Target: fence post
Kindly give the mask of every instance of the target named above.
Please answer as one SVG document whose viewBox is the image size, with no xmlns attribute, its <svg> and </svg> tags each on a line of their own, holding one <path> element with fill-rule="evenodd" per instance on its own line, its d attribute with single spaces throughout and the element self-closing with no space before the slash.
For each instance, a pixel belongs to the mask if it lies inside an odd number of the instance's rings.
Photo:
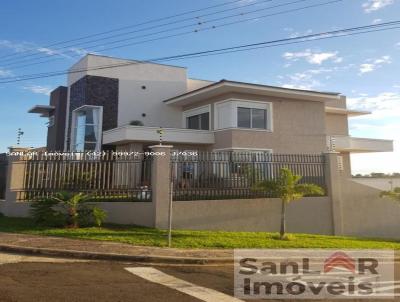
<svg viewBox="0 0 400 302">
<path fill-rule="evenodd" d="M 325 153 L 326 165 L 325 173 L 326 183 L 328 194 L 331 200 L 332 208 L 333 230 L 333 235 L 343 235 L 343 213 L 341 191 L 341 176 L 338 165 L 338 152 L 329 152 Z"/>
<path fill-rule="evenodd" d="M 22 210 L 21 214 L 17 209 L 24 207 L 16 207 L 18 191 L 24 188 L 25 174 L 26 167 L 26 163 L 23 155 L 11 155 L 7 158 L 8 162 L 6 180 L 5 199 L 5 203 L 2 209 L 3 213 L 8 216 L 26 216 L 26 211 Z M 31 148 L 15 147 L 9 147 L 10 155 L 14 152 L 27 152 Z"/>
<path fill-rule="evenodd" d="M 151 177 L 152 199 L 154 215 L 154 227 L 162 229 L 168 229 L 168 220 L 170 191 L 171 175 L 170 170 L 171 154 L 171 150 L 172 146 L 166 145 L 155 145 L 150 147 L 152 153 L 154 153 L 153 158 L 151 172 Z"/>
</svg>

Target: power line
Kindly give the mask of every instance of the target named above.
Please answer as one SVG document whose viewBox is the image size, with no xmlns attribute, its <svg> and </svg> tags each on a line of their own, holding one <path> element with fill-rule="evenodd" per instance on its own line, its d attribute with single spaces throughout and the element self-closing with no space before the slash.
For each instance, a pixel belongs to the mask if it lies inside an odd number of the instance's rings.
<svg viewBox="0 0 400 302">
<path fill-rule="evenodd" d="M 243 16 L 261 11 L 306 1 L 312 1 L 310 0 L 297 0 L 291 2 L 268 7 L 267 8 L 259 9 L 248 12 L 235 14 L 203 21 L 199 22 L 199 21 L 187 25 L 181 26 L 165 29 L 158 31 L 117 40 L 111 41 L 106 43 L 96 44 L 92 44 L 83 47 L 88 48 L 96 48 L 101 47 L 100 51 L 109 50 L 101 48 L 106 45 L 110 45 L 124 42 L 137 39 L 156 35 L 164 33 L 188 28 L 195 27 L 213 22 L 217 22 L 226 19 Z M 40 56 L 34 59 L 48 58 L 50 56 L 59 56 L 63 54 L 69 53 L 74 51 L 69 49 L 78 45 L 69 45 L 68 47 L 60 48 L 61 49 L 68 48 L 68 50 L 62 53 L 56 53 L 60 49 L 55 49 L 53 54 L 49 54 L 45 55 L 36 53 L 30 56 Z M 180 23 L 180 20 L 155 26 L 122 34 L 123 35 L 134 33 L 165 26 L 174 23 Z M 203 30 L 199 29 L 197 30 L 193 30 L 187 31 L 183 33 L 174 34 L 166 36 L 166 38 L 188 34 L 196 33 Z M 10 62 L 1 65 L 5 67 L 19 63 L 24 62 L 29 62 L 31 59 L 21 60 L 14 61 Z M 91 42 L 96 42 L 110 39 L 118 36 L 109 37 L 88 41 L 83 44 Z M 263 3 L 268 2 L 275 1 L 273 0 L 264 0 L 266 1 L 252 3 L 246 6 Z M 150 41 L 156 41 L 160 39 L 166 39 L 163 37 L 150 39 Z M 184 19 L 183 21 L 194 19 L 198 19 L 195 16 L 194 18 Z M 217 14 L 228 10 L 225 10 L 210 14 Z M 96 49 L 91 49 L 92 51 L 96 51 Z M 243 9 L 244 6 L 238 7 Z M 143 42 L 139 42 L 140 45 Z M 60 57 L 56 59 L 62 59 Z"/>
<path fill-rule="evenodd" d="M 187 21 L 194 20 L 199 20 L 204 17 L 223 13 L 234 10 L 243 9 L 243 8 L 261 4 L 274 1 L 275 0 L 265 0 L 258 2 L 252 2 L 248 4 L 241 6 L 222 10 L 192 17 L 168 22 L 143 28 L 136 30 L 112 35 L 83 42 L 72 44 L 66 46 L 50 49 L 55 53 L 46 55 L 52 56 L 61 55 L 70 52 L 74 52 L 69 48 L 80 46 L 85 47 L 84 45 L 92 42 L 96 42 L 111 39 L 122 36 L 130 35 L 131 34 L 150 30 Z M 40 57 L 46 57 L 42 53 L 34 53 L 10 59 L 6 59 L 6 63 L 10 60 L 12 62 L 7 64 L 13 64 L 16 59 L 18 63 L 21 58 L 40 56 Z M 183 27 L 190 27 L 200 25 L 206 22 L 196 21 L 198 22 L 194 23 Z M 63 53 L 59 51 L 64 49 L 67 49 L 67 51 Z M 172 29 L 154 33 L 155 34 L 161 33 Z M 125 40 L 119 40 L 115 42 L 124 41 Z M 88 47 L 94 47 L 90 45 L 86 47 Z M 180 29 L 180 27 L 176 27 L 178 28 L 173 29 Z M 2 66 L 7 66 L 6 64 Z M 304 0 L 302 1 L 308 1 Z"/>
<path fill-rule="evenodd" d="M 73 39 L 55 42 L 42 47 L 47 48 L 68 43 L 71 42 L 78 41 L 97 36 L 114 32 L 117 32 L 125 29 L 132 28 L 152 23 L 159 22 L 165 20 L 172 19 L 181 16 L 194 13 L 227 5 L 231 5 L 236 3 L 246 1 L 244 0 L 237 0 L 233 1 L 227 2 L 199 9 L 192 10 L 181 13 L 168 16 L 159 18 L 153 19 L 139 23 L 117 28 L 110 30 L 97 33 L 79 37 Z M 0 56 L 0 58 L 18 55 L 20 55 L 20 53 L 7 54 L 9 55 Z M 32 51 L 33 50 L 28 50 L 21 53 Z"/>
<path fill-rule="evenodd" d="M 342 0 L 332 0 L 330 1 L 296 8 L 250 18 L 230 22 L 211 26 L 194 30 L 191 30 L 168 35 L 140 41 L 104 48 L 104 43 L 92 46 L 93 47 L 103 47 L 99 50 L 104 51 L 111 50 L 145 43 L 157 41 L 174 37 L 182 36 L 199 32 L 206 31 L 233 25 L 245 22 L 253 21 L 279 15 L 295 12 L 308 9 L 332 4 L 344 1 Z M 311 0 L 297 0 L 292 2 L 271 6 L 265 8 L 252 11 L 223 17 L 201 22 L 204 24 L 231 18 L 261 11 L 298 3 Z M 182 27 L 178 27 L 157 32 L 110 42 L 105 44 L 108 45 L 144 37 L 184 28 L 196 26 L 198 23 L 187 25 Z M 15 66 L 12 68 L 16 69 L 33 65 L 54 61 L 61 58 L 56 58 L 49 60 L 44 60 L 31 64 L 24 64 Z M 28 62 L 36 59 L 28 59 L 4 65 L 2 66 L 5 67 L 18 63 L 24 62 Z M 43 56 L 37 59 L 46 58 L 49 56 Z M 76 58 L 80 56 L 72 56 Z M 53 56 L 58 54 L 54 54 Z"/>
<path fill-rule="evenodd" d="M 116 64 L 102 65 L 91 68 L 85 68 L 44 73 L 23 75 L 19 77 L 18 76 L 5 78 L 0 83 L 9 83 L 35 79 L 51 77 L 68 74 L 80 73 L 81 72 L 114 68 L 122 67 L 131 65 L 140 64 L 159 62 L 189 58 L 211 55 L 216 55 L 231 52 L 245 51 L 262 48 L 273 47 L 291 44 L 308 42 L 318 40 L 335 38 L 362 34 L 379 31 L 396 29 L 400 28 L 400 20 L 388 22 L 378 24 L 355 27 L 338 30 L 319 33 L 290 38 L 286 38 L 275 40 L 249 44 L 241 45 L 230 47 L 191 53 L 177 55 L 158 58 L 141 61 L 135 61 Z"/>
</svg>

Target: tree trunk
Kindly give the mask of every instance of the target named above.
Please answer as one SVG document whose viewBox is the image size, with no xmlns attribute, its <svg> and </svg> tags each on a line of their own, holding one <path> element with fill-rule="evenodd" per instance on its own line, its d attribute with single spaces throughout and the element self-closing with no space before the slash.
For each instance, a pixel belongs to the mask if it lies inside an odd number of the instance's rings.
<svg viewBox="0 0 400 302">
<path fill-rule="evenodd" d="M 281 215 L 280 238 L 281 239 L 283 239 L 286 231 L 286 217 L 285 219 L 286 212 L 286 202 L 283 198 L 282 200 Z"/>
<path fill-rule="evenodd" d="M 71 219 L 71 227 L 74 228 L 79 228 L 79 225 L 77 217 L 77 209 L 73 207 L 72 206 L 69 210 L 69 214 Z"/>
</svg>

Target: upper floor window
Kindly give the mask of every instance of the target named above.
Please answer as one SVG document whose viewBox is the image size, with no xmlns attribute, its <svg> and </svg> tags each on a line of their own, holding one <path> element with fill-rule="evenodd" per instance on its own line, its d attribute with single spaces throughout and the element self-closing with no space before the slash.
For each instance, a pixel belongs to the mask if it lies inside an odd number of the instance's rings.
<svg viewBox="0 0 400 302">
<path fill-rule="evenodd" d="M 270 102 L 236 99 L 230 99 L 225 101 L 219 102 L 214 105 L 214 124 L 215 130 L 235 128 L 240 129 L 249 129 L 273 131 L 272 103 Z"/>
<path fill-rule="evenodd" d="M 209 130 L 209 112 L 204 113 L 187 117 L 187 128 L 189 129 L 208 130 Z"/>
<path fill-rule="evenodd" d="M 100 150 L 101 146 L 102 112 L 102 107 L 96 106 L 83 106 L 73 111 L 72 118 L 72 140 L 71 147 L 73 151 Z"/>
<path fill-rule="evenodd" d="M 237 126 L 240 128 L 249 128 L 266 129 L 267 125 L 266 110 L 264 109 L 250 108 L 242 107 L 237 107 Z"/>
<path fill-rule="evenodd" d="M 188 129 L 205 130 L 210 130 L 210 107 L 209 105 L 201 107 L 192 109 L 183 112 L 183 116 L 184 120 L 183 123 L 183 127 Z"/>
</svg>

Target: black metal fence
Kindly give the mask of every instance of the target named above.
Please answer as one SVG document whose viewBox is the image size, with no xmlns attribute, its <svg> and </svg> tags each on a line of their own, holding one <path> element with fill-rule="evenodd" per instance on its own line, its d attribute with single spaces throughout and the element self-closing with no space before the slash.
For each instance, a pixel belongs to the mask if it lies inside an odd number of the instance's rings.
<svg viewBox="0 0 400 302">
<path fill-rule="evenodd" d="M 325 177 L 325 159 L 323 155 L 307 154 L 273 154 L 265 152 L 251 153 L 225 152 L 208 152 L 196 154 L 176 156 L 172 158 L 171 167 L 172 180 L 174 185 L 173 192 L 173 200 L 236 199 L 244 198 L 275 197 L 270 192 L 256 192 L 252 188 L 258 181 L 275 179 L 279 175 L 281 168 L 289 168 L 293 173 L 303 176 L 299 183 L 310 183 L 318 185 L 326 190 Z"/>
<path fill-rule="evenodd" d="M 118 152 L 106 151 L 108 152 L 94 153 L 85 152 L 77 153 L 52 153 L 51 155 L 43 153 L 24 156 L 18 163 L 24 165 L 25 175 L 23 185 L 17 192 L 17 199 L 25 201 L 51 196 L 60 191 L 78 192 L 82 192 L 93 196 L 93 201 L 151 201 L 151 158 L 146 157 L 142 154 L 123 152 Z"/>
<path fill-rule="evenodd" d="M 7 172 L 8 162 L 5 152 L 4 154 L 0 154 L 0 200 L 5 199 L 6 184 L 7 178 Z"/>
</svg>

